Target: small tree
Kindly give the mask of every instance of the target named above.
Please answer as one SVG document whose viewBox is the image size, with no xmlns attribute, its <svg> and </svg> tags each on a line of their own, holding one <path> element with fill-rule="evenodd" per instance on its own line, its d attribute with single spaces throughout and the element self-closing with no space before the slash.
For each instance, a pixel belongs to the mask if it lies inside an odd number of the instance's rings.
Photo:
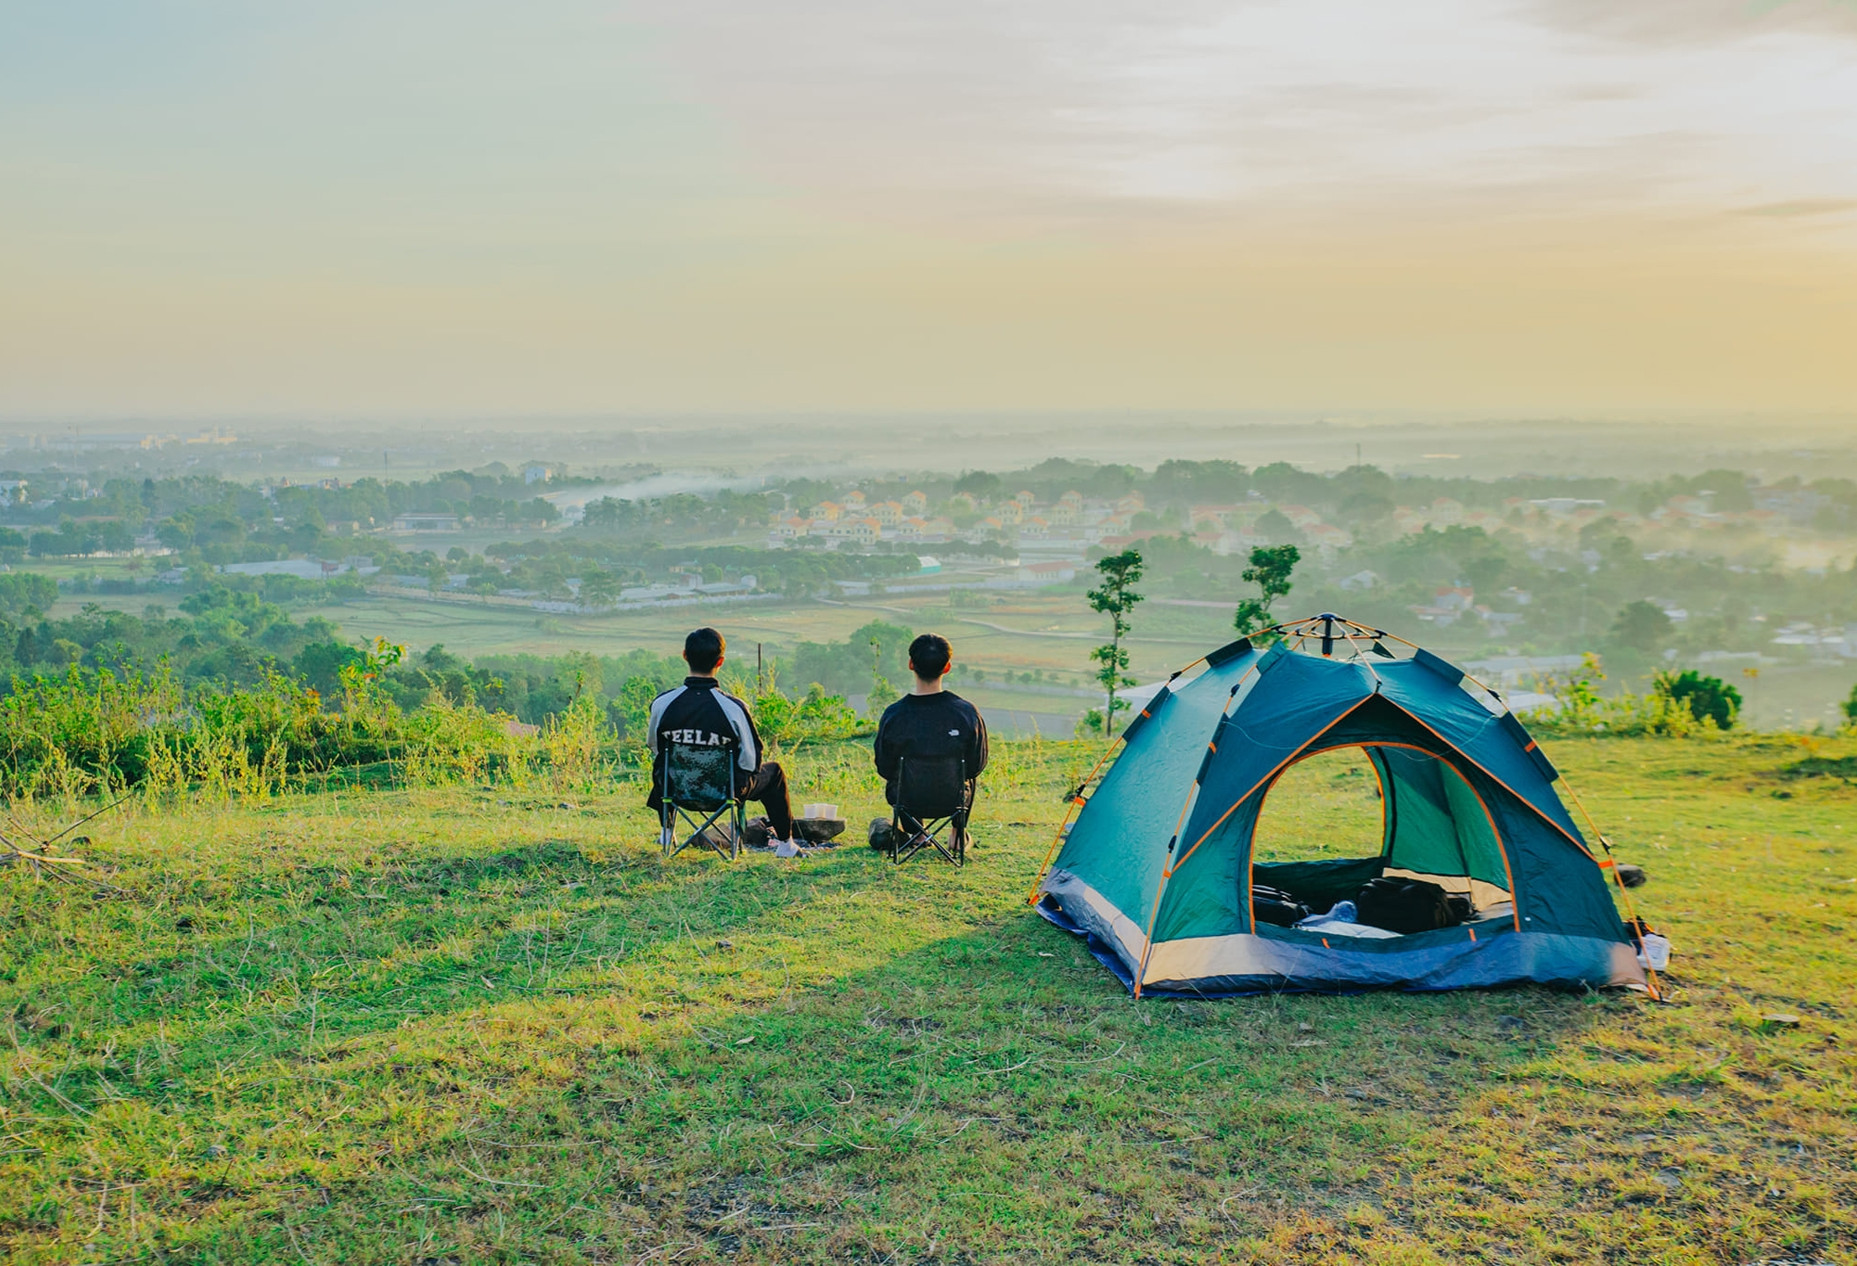
<svg viewBox="0 0 1857 1266">
<path fill-rule="evenodd" d="M 1852 727 L 1857 728 L 1857 685 L 1854 685 L 1849 696 L 1841 706 L 1847 720 L 1847 724 Z"/>
<path fill-rule="evenodd" d="M 1234 627 L 1241 636 L 1270 627 L 1271 606 L 1276 599 L 1287 595 L 1291 591 L 1293 569 L 1300 560 L 1300 551 L 1294 544 L 1253 548 L 1249 557 L 1250 565 L 1242 574 L 1242 579 L 1259 587 L 1260 597 L 1242 599 L 1238 604 L 1234 618 Z"/>
<path fill-rule="evenodd" d="M 1112 639 L 1110 643 L 1094 649 L 1090 656 L 1099 666 L 1096 676 L 1106 690 L 1106 706 L 1103 716 L 1105 735 L 1113 738 L 1115 712 L 1130 706 L 1116 695 L 1117 689 L 1135 684 L 1125 673 L 1129 663 L 1128 653 L 1121 644 L 1131 628 L 1126 616 L 1143 597 L 1133 588 L 1142 578 L 1143 562 L 1138 550 L 1131 548 L 1101 560 L 1096 564 L 1103 583 L 1086 595 L 1093 610 L 1111 617 Z"/>
<path fill-rule="evenodd" d="M 600 569 L 592 569 L 583 574 L 578 596 L 580 604 L 586 607 L 598 609 L 612 606 L 618 599 L 620 587 L 617 576 Z"/>
</svg>

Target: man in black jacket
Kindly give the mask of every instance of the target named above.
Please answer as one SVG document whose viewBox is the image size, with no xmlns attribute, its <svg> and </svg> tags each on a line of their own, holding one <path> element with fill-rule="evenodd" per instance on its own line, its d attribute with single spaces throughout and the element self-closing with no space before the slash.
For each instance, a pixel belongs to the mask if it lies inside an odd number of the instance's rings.
<svg viewBox="0 0 1857 1266">
<path fill-rule="evenodd" d="M 886 780 L 886 799 L 895 804 L 899 763 L 902 759 L 958 757 L 963 760 L 970 785 L 984 769 L 989 755 L 985 723 L 973 705 L 942 686 L 942 680 L 952 663 L 950 642 L 935 633 L 917 636 L 909 647 L 909 665 L 916 679 L 912 690 L 884 710 L 873 747 L 877 772 Z"/>
<path fill-rule="evenodd" d="M 715 674 L 725 658 L 725 640 L 718 630 L 704 626 L 686 636 L 683 657 L 691 670 L 684 683 L 657 696 L 649 710 L 648 743 L 654 760 L 648 806 L 663 813 L 661 790 L 665 746 L 672 742 L 725 748 L 734 752 L 738 792 L 745 799 L 757 801 L 765 808 L 770 830 L 777 841 L 792 842 L 793 821 L 786 777 L 780 763 L 761 760 L 763 749 L 746 703 L 721 690 Z M 667 834 L 673 829 L 667 822 L 663 828 Z"/>
</svg>

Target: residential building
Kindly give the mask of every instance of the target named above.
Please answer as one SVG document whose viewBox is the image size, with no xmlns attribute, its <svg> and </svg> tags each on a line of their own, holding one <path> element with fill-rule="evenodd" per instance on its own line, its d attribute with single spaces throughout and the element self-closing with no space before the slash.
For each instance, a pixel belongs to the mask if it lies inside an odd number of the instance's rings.
<svg viewBox="0 0 1857 1266">
<path fill-rule="evenodd" d="M 843 518 L 831 524 L 823 534 L 834 541 L 869 544 L 881 539 L 882 525 L 874 518 L 864 516 L 853 518 Z"/>
<path fill-rule="evenodd" d="M 1433 526 L 1454 526 L 1462 523 L 1464 516 L 1464 506 L 1453 498 L 1441 497 L 1434 500 L 1429 510 L 1429 519 Z"/>
</svg>

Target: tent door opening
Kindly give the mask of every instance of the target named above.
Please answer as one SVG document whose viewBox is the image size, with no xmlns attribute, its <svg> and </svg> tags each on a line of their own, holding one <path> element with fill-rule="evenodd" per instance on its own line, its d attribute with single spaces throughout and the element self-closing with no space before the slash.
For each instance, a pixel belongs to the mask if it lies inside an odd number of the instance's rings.
<svg viewBox="0 0 1857 1266">
<path fill-rule="evenodd" d="M 1346 745 L 1305 753 L 1278 775 L 1264 792 L 1251 842 L 1251 879 L 1256 920 L 1283 923 L 1276 896 L 1258 890 L 1276 890 L 1319 917 L 1343 902 L 1356 902 L 1367 883 L 1382 878 L 1418 880 L 1442 888 L 1471 919 L 1513 916 L 1513 903 L 1502 845 L 1487 805 L 1460 771 L 1449 762 L 1421 747 L 1389 741 Z"/>
</svg>

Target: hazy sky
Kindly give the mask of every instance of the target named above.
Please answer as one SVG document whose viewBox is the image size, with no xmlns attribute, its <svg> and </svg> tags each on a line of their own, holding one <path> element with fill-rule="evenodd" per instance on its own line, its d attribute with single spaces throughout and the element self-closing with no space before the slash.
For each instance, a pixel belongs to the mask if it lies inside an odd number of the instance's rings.
<svg viewBox="0 0 1857 1266">
<path fill-rule="evenodd" d="M 1153 407 L 1548 410 L 1857 407 L 1857 4 L 1850 0 L 1245 0 L 673 0 L 625 2 L 0 0 L 0 414 L 469 414 L 598 411 Z"/>
</svg>

